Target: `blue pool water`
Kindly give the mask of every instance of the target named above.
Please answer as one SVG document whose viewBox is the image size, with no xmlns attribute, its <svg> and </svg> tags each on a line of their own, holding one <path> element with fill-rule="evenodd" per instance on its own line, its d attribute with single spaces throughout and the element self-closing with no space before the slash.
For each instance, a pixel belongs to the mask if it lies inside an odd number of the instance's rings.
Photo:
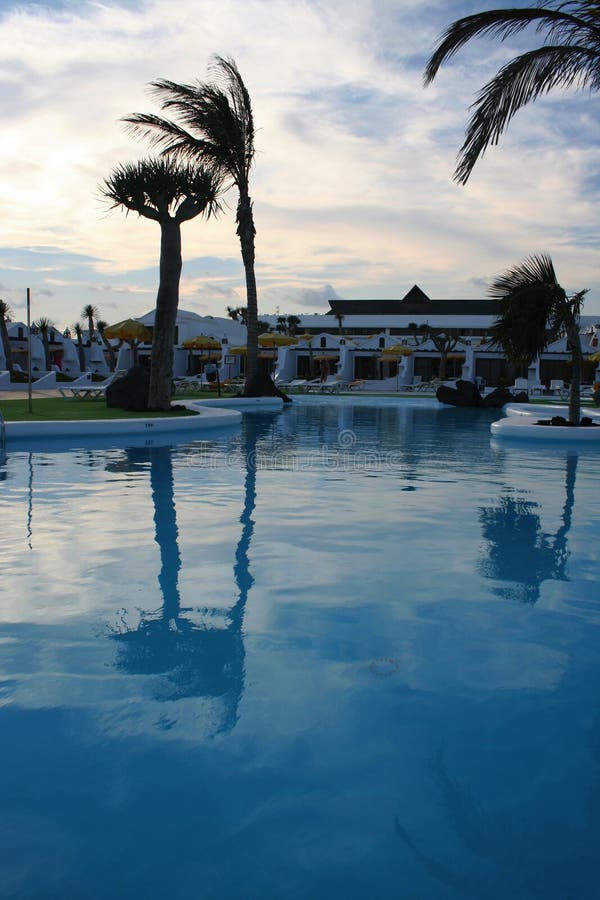
<svg viewBox="0 0 600 900">
<path fill-rule="evenodd" d="M 598 897 L 600 818 L 600 621 L 598 499 L 600 453 L 492 444 L 489 429 L 494 413 L 440 408 L 432 402 L 308 397 L 276 415 L 245 415 L 242 428 L 184 445 L 116 447 L 11 444 L 0 472 L 0 779 L 0 897 L 24 900 L 103 900 L 110 898 L 249 900 L 320 900 L 324 898 L 428 900 L 586 900 Z"/>
</svg>

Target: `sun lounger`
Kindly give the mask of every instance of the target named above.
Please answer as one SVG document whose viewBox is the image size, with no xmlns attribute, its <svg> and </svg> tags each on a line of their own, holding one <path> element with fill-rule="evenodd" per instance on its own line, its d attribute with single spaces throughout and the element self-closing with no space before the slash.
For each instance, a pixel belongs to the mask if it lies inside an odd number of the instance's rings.
<svg viewBox="0 0 600 900">
<path fill-rule="evenodd" d="M 117 378 L 122 377 L 126 372 L 118 370 L 101 382 L 92 382 L 88 380 L 84 382 L 82 377 L 69 385 L 59 389 L 60 394 L 66 399 L 71 399 L 86 400 L 93 399 L 97 400 L 105 398 L 106 394 L 106 390 Z"/>
<path fill-rule="evenodd" d="M 555 396 L 559 396 L 561 399 L 565 399 L 568 395 L 568 390 L 569 389 L 565 388 L 564 380 L 560 379 L 550 381 L 549 389 L 551 394 Z"/>
<path fill-rule="evenodd" d="M 174 392 L 177 394 L 184 394 L 197 393 L 201 391 L 203 386 L 201 378 L 196 376 L 183 376 L 173 379 Z"/>
<path fill-rule="evenodd" d="M 304 387 L 305 392 L 308 393 L 318 392 L 323 383 L 320 379 L 316 379 L 307 381 Z"/>
<path fill-rule="evenodd" d="M 335 375 L 330 375 L 318 385 L 317 390 L 321 393 L 336 393 L 340 391 L 343 386 L 347 384 L 343 379 Z"/>
</svg>

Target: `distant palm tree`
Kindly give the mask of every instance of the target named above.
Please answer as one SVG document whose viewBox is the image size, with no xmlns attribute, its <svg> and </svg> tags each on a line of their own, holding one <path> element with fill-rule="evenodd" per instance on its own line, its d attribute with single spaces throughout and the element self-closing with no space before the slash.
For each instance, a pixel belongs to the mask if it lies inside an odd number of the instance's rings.
<svg viewBox="0 0 600 900">
<path fill-rule="evenodd" d="M 7 302 L 0 299 L 0 336 L 2 343 L 5 358 L 5 362 L 7 370 L 12 373 L 13 369 L 12 351 L 7 326 L 13 316 L 11 308 Z"/>
<path fill-rule="evenodd" d="M 94 320 L 99 314 L 97 307 L 91 304 L 88 304 L 83 307 L 81 314 L 82 321 L 87 319 L 88 325 L 88 335 L 90 342 L 93 341 L 95 329 L 94 326 Z"/>
<path fill-rule="evenodd" d="M 232 307 L 228 306 L 227 309 L 228 316 L 234 321 L 238 321 L 245 326 L 247 319 L 247 308 L 240 306 L 236 307 Z"/>
<path fill-rule="evenodd" d="M 201 214 L 208 218 L 221 208 L 217 198 L 221 188 L 221 177 L 213 171 L 196 166 L 180 164 L 167 159 L 146 159 L 137 163 L 118 166 L 100 187 L 103 196 L 111 202 L 113 207 L 121 206 L 159 223 L 161 231 L 160 258 L 160 270 L 152 346 L 148 405 L 150 409 L 169 409 L 172 395 L 173 350 L 179 295 L 179 285 L 182 266 L 181 245 L 181 224 Z"/>
<path fill-rule="evenodd" d="M 98 320 L 96 323 L 96 327 L 101 338 L 105 349 L 109 357 L 109 368 L 111 372 L 114 372 L 116 367 L 116 355 L 114 346 L 111 343 L 105 336 L 104 332 L 106 327 L 108 327 L 108 323 L 102 320 Z"/>
<path fill-rule="evenodd" d="M 201 162 L 219 172 L 223 172 L 238 191 L 236 220 L 246 281 L 247 309 L 247 355 L 245 395 L 254 396 L 264 393 L 264 385 L 258 363 L 258 318 L 255 267 L 255 230 L 252 201 L 249 192 L 250 176 L 255 156 L 254 136 L 255 132 L 250 96 L 234 61 L 215 55 L 211 69 L 216 80 L 209 83 L 181 84 L 161 79 L 152 83 L 153 92 L 162 102 L 162 108 L 176 112 L 182 124 L 155 115 L 137 114 L 124 118 L 134 134 L 148 138 L 165 153 L 190 161 Z"/>
<path fill-rule="evenodd" d="M 496 278 L 489 290 L 489 295 L 499 303 L 499 317 L 491 329 L 493 343 L 501 346 L 509 361 L 526 366 L 551 343 L 566 334 L 567 346 L 572 358 L 572 374 L 569 397 L 569 424 L 578 425 L 580 421 L 580 389 L 583 358 L 579 333 L 580 314 L 586 289 L 569 296 L 558 282 L 551 258 L 545 254 L 533 255 Z"/>
<path fill-rule="evenodd" d="M 86 371 L 86 365 L 85 352 L 83 342 L 83 334 L 81 324 L 78 322 L 73 325 L 73 330 L 76 336 L 79 365 L 80 370 L 82 373 Z"/>
<path fill-rule="evenodd" d="M 33 327 L 37 329 L 41 336 L 44 349 L 46 371 L 50 371 L 52 366 L 52 361 L 49 344 L 49 331 L 55 328 L 55 327 L 50 319 L 46 317 L 40 317 L 37 321 L 33 323 Z"/>
<path fill-rule="evenodd" d="M 426 67 L 424 78 L 426 85 L 432 82 L 441 66 L 472 38 L 484 35 L 498 38 L 502 41 L 532 25 L 537 32 L 546 33 L 546 41 L 542 46 L 518 56 L 500 69 L 494 77 L 480 91 L 474 106 L 474 112 L 467 126 L 465 141 L 460 151 L 454 178 L 460 184 L 466 183 L 477 161 L 489 145 L 495 145 L 513 117 L 521 108 L 554 88 L 575 87 L 597 92 L 600 88 L 600 14 L 597 0 L 546 0 L 534 7 L 491 10 L 467 16 L 456 21 L 446 30 Z"/>
</svg>

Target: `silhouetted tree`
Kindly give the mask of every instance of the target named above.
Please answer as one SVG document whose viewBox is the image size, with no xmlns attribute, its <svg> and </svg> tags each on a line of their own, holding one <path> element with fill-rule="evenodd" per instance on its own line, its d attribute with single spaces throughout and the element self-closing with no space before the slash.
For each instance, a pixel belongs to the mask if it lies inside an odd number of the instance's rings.
<svg viewBox="0 0 600 900">
<path fill-rule="evenodd" d="M 152 345 L 148 405 L 150 409 L 169 410 L 172 396 L 173 351 L 182 264 L 181 245 L 181 224 L 202 214 L 208 218 L 220 209 L 218 198 L 221 187 L 220 177 L 212 171 L 163 159 L 159 160 L 148 159 L 132 164 L 119 165 L 101 185 L 101 192 L 115 207 L 120 206 L 159 223 L 161 231 L 159 281 Z"/>
<path fill-rule="evenodd" d="M 255 396 L 264 393 L 264 375 L 258 365 L 258 316 L 255 268 L 255 230 L 252 201 L 249 192 L 250 176 L 255 156 L 254 136 L 255 132 L 250 96 L 234 61 L 215 55 L 212 66 L 215 82 L 180 84 L 162 79 L 152 83 L 153 92 L 162 102 L 162 108 L 176 112 L 182 124 L 153 115 L 140 114 L 126 117 L 133 133 L 148 138 L 166 154 L 209 166 L 219 173 L 223 172 L 238 192 L 236 220 L 246 281 L 247 311 L 247 352 L 245 396 Z"/>
<path fill-rule="evenodd" d="M 489 289 L 490 296 L 499 303 L 499 316 L 491 330 L 493 342 L 502 347 L 508 361 L 526 366 L 552 342 L 565 334 L 568 348 L 572 358 L 572 373 L 569 395 L 569 423 L 577 426 L 580 421 L 580 391 L 583 360 L 579 331 L 580 315 L 586 289 L 569 296 L 558 282 L 551 258 L 546 254 L 533 255 L 497 277 Z"/>
<path fill-rule="evenodd" d="M 2 343 L 5 360 L 7 370 L 12 373 L 13 369 L 13 363 L 11 345 L 7 326 L 12 317 L 12 311 L 8 303 L 0 298 L 0 336 Z"/>
</svg>

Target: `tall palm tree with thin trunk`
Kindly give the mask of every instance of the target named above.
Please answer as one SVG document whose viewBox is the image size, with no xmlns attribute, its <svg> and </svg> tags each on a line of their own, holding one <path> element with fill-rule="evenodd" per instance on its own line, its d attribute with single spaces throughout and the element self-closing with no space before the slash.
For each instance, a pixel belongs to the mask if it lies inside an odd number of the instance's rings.
<svg viewBox="0 0 600 900">
<path fill-rule="evenodd" d="M 108 323 L 102 320 L 97 320 L 96 327 L 102 340 L 105 350 L 108 354 L 109 360 L 109 368 L 111 372 L 114 372 L 116 367 L 116 354 L 114 346 L 111 343 L 106 337 L 104 333 L 106 327 L 108 327 Z"/>
<path fill-rule="evenodd" d="M 252 200 L 249 193 L 251 172 L 255 156 L 255 129 L 250 96 L 234 60 L 215 56 L 210 68 L 215 81 L 181 84 L 162 79 L 151 83 L 152 92 L 161 101 L 163 110 L 173 111 L 181 123 L 150 114 L 135 114 L 124 119 L 133 134 L 147 138 L 164 153 L 185 160 L 199 162 L 225 174 L 228 180 L 238 191 L 236 222 L 245 274 L 247 302 L 247 354 L 245 396 L 256 396 L 265 392 L 266 386 L 258 367 L 258 317 L 255 269 L 255 229 Z"/>
<path fill-rule="evenodd" d="M 135 163 L 118 166 L 100 187 L 101 193 L 115 207 L 120 206 L 159 223 L 161 231 L 159 281 L 152 345 L 149 395 L 148 400 L 149 409 L 169 410 L 172 394 L 173 350 L 179 295 L 179 286 L 182 267 L 181 238 L 181 224 L 201 214 L 208 218 L 220 209 L 218 198 L 222 183 L 218 172 L 196 166 L 178 163 L 169 159 L 147 159 Z"/>
<path fill-rule="evenodd" d="M 12 311 L 10 305 L 5 301 L 0 298 L 0 337 L 5 358 L 5 364 L 8 371 L 12 373 L 13 369 L 13 361 L 9 335 L 7 326 L 12 317 Z"/>
<path fill-rule="evenodd" d="M 78 357 L 80 372 L 86 372 L 86 365 L 85 352 L 83 342 L 83 334 L 81 324 L 78 322 L 73 325 L 73 330 L 76 336 Z"/>
<path fill-rule="evenodd" d="M 454 179 L 461 184 L 466 183 L 476 163 L 489 145 L 495 145 L 513 117 L 522 107 L 554 89 L 574 87 L 591 91 L 600 91 L 600 9 L 597 0 L 543 0 L 534 7 L 492 10 L 467 16 L 454 22 L 442 36 L 426 67 L 424 78 L 426 85 L 433 81 L 442 65 L 474 37 L 487 36 L 504 40 L 531 26 L 538 33 L 545 34 L 545 41 L 541 47 L 520 54 L 500 69 L 497 73 L 478 93 L 473 114 L 467 126 L 465 141 L 459 152 Z"/>
<path fill-rule="evenodd" d="M 82 308 L 81 316 L 82 320 L 87 320 L 88 326 L 88 339 L 93 342 L 95 330 L 94 325 L 94 320 L 98 317 L 99 313 L 97 307 L 92 304 L 87 304 Z"/>
<path fill-rule="evenodd" d="M 37 321 L 33 323 L 33 327 L 37 329 L 41 335 L 45 359 L 45 366 L 47 371 L 51 371 L 52 363 L 49 344 L 49 332 L 55 327 L 49 318 L 45 317 L 40 317 Z"/>
<path fill-rule="evenodd" d="M 580 314 L 586 289 L 569 296 L 558 282 L 551 258 L 546 254 L 538 254 L 530 257 L 498 276 L 489 289 L 489 295 L 499 303 L 499 317 L 491 328 L 493 342 L 501 346 L 509 361 L 527 366 L 552 342 L 565 334 L 568 348 L 572 357 L 572 374 L 569 396 L 569 425 L 579 425 L 581 408 L 580 391 L 583 357 L 579 333 Z"/>
</svg>

